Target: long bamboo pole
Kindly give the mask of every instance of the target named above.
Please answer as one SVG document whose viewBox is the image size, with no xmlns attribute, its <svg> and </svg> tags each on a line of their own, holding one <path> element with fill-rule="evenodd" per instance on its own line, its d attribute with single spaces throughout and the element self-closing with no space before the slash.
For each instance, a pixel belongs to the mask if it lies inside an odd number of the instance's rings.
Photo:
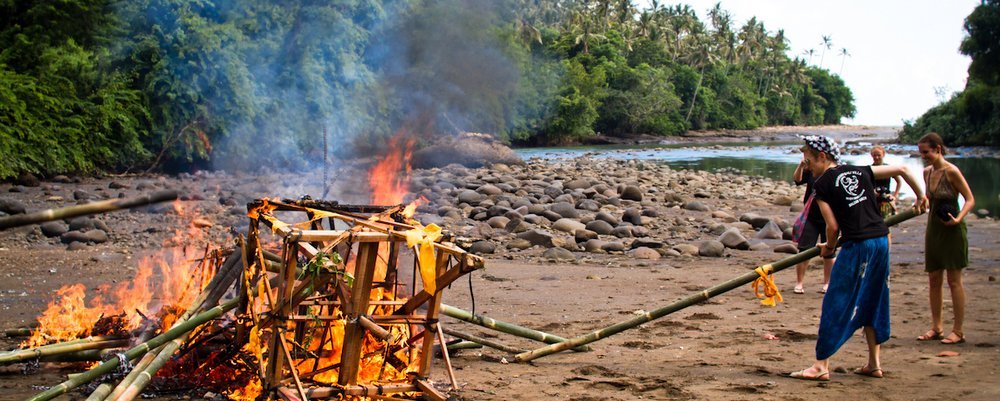
<svg viewBox="0 0 1000 401">
<path fill-rule="evenodd" d="M 555 344 L 518 354 L 514 358 L 519 362 L 525 362 L 568 349 L 572 347 L 591 343 L 678 311 L 752 282 L 760 276 L 756 271 L 752 271 L 721 284 L 711 287 L 666 306 L 602 329 Z M 818 255 L 820 251 L 816 246 L 805 251 L 762 267 L 768 274 L 783 270 Z M 919 215 L 914 210 L 908 209 L 886 219 L 886 225 L 892 226 Z"/>
<path fill-rule="evenodd" d="M 123 354 L 126 359 L 132 360 L 143 354 L 179 337 L 199 326 L 220 316 L 238 305 L 240 298 L 234 298 L 218 306 L 199 314 L 144 343 L 130 349 Z M 98 378 L 102 375 L 109 373 L 119 366 L 120 358 L 113 358 L 75 377 L 34 396 L 27 401 L 39 401 L 50 400 L 80 385 Z"/>
<path fill-rule="evenodd" d="M 441 312 L 446 315 L 460 320 L 505 333 L 550 344 L 560 343 L 567 340 L 566 338 L 520 326 L 511 323 L 500 321 L 481 315 L 474 314 L 468 311 L 448 305 L 442 304 Z M 591 351 L 590 347 L 585 346 L 573 347 L 573 351 Z"/>
<path fill-rule="evenodd" d="M 175 200 L 178 196 L 178 192 L 174 190 L 166 190 L 143 196 L 123 199 L 112 199 L 85 204 L 55 209 L 49 209 L 27 214 L 21 214 L 0 218 L 0 231 L 9 228 L 86 215 L 102 213 L 123 209 L 137 207 L 160 202 Z"/>
<path fill-rule="evenodd" d="M 490 340 L 447 328 L 443 328 L 444 333 L 463 340 L 467 342 L 470 342 L 496 349 L 505 352 L 512 354 L 517 354 L 525 351 L 524 350 L 509 346 Z M 451 349 L 451 346 L 447 346 L 448 349 Z"/>
<path fill-rule="evenodd" d="M 86 350 L 111 348 L 127 346 L 130 339 L 119 336 L 98 336 L 59 343 L 51 344 L 34 348 L 18 350 L 0 353 L 0 365 L 25 361 L 40 358 L 73 353 Z"/>
</svg>

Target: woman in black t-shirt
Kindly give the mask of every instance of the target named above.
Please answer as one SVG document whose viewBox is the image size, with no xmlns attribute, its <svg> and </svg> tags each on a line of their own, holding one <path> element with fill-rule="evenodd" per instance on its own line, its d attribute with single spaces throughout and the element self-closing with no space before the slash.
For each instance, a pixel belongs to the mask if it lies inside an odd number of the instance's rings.
<svg viewBox="0 0 1000 401">
<path fill-rule="evenodd" d="M 803 138 L 807 144 L 802 149 L 807 165 L 816 178 L 814 185 L 817 203 L 826 224 L 827 242 L 818 245 L 823 256 L 831 255 L 839 243 L 841 248 L 833 269 L 829 288 L 823 300 L 821 317 L 816 347 L 816 360 L 812 367 L 791 373 L 791 377 L 808 380 L 830 380 L 829 360 L 858 328 L 863 328 L 869 351 L 867 364 L 853 371 L 858 374 L 874 377 L 882 377 L 880 362 L 880 344 L 888 340 L 890 335 L 888 282 L 889 270 L 888 229 L 879 213 L 873 180 L 889 177 L 902 176 L 918 197 L 917 210 L 922 211 L 926 200 L 915 178 L 902 166 L 860 166 L 838 165 L 839 151 L 834 141 L 824 136 L 809 136 Z"/>
</svg>

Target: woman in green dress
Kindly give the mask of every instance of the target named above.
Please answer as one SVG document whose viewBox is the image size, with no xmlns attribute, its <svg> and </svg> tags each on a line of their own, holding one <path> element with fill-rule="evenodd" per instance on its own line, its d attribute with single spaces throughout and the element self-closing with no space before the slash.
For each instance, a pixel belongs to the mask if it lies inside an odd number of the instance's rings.
<svg viewBox="0 0 1000 401">
<path fill-rule="evenodd" d="M 920 341 L 939 340 L 944 344 L 956 344 L 965 342 L 963 323 L 966 299 L 962 278 L 962 271 L 968 264 L 968 247 L 966 223 L 964 219 L 974 207 L 975 201 L 969 185 L 958 167 L 945 160 L 946 149 L 940 136 L 935 133 L 929 133 L 918 140 L 918 149 L 925 165 L 924 176 L 927 195 L 930 201 L 925 241 L 925 269 L 929 276 L 929 296 L 932 319 L 932 324 L 930 330 L 916 339 Z M 953 326 L 950 334 L 943 336 L 942 310 L 943 306 L 943 282 L 946 277 L 951 292 L 954 316 Z M 962 208 L 958 209 L 958 198 L 960 194 L 965 200 Z"/>
</svg>

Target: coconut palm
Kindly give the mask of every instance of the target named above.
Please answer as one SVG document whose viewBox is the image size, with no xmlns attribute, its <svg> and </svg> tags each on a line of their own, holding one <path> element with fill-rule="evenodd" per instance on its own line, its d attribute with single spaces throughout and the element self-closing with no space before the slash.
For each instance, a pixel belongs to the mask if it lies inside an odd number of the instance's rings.
<svg viewBox="0 0 1000 401">
<path fill-rule="evenodd" d="M 822 35 L 822 41 L 820 44 L 823 50 L 821 54 L 821 58 L 820 67 L 822 68 L 824 63 L 825 51 L 832 48 L 832 41 L 830 35 Z"/>
<path fill-rule="evenodd" d="M 842 72 L 846 58 L 851 56 L 846 48 L 842 48 L 839 53 L 839 54 L 842 58 L 842 62 L 838 75 L 842 75 Z"/>
<path fill-rule="evenodd" d="M 710 41 L 706 38 L 699 34 L 694 37 L 695 45 L 694 51 L 689 53 L 686 61 L 693 67 L 699 69 L 699 79 L 696 85 L 686 117 L 685 122 L 689 124 L 693 109 L 696 103 L 698 93 L 703 82 L 705 68 L 718 62 L 718 56 L 712 51 Z"/>
<path fill-rule="evenodd" d="M 808 64 L 811 64 L 811 60 L 815 53 L 815 49 L 810 49 L 804 50 L 802 54 L 808 56 Z"/>
</svg>

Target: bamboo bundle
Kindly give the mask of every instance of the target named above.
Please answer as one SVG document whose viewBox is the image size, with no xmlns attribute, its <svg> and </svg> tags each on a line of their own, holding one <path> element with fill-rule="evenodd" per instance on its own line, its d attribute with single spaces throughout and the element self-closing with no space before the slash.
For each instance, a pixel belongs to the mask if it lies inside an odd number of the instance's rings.
<svg viewBox="0 0 1000 401">
<path fill-rule="evenodd" d="M 755 270 L 721 284 L 711 287 L 666 306 L 659 308 L 636 317 L 596 331 L 561 342 L 516 355 L 515 359 L 520 362 L 525 362 L 568 349 L 572 347 L 591 343 L 678 311 L 752 282 L 761 276 Z M 766 273 L 774 273 L 795 265 L 818 255 L 820 251 L 816 246 L 800 253 L 767 265 L 763 266 Z M 919 215 L 915 210 L 908 209 L 886 219 L 886 225 L 892 226 Z"/>
<path fill-rule="evenodd" d="M 49 209 L 27 214 L 21 214 L 0 218 L 0 230 L 15 227 L 86 215 L 102 213 L 123 209 L 137 207 L 177 199 L 179 192 L 172 190 L 166 190 L 139 197 L 120 199 L 111 199 L 87 204 L 54 209 Z"/>
</svg>

